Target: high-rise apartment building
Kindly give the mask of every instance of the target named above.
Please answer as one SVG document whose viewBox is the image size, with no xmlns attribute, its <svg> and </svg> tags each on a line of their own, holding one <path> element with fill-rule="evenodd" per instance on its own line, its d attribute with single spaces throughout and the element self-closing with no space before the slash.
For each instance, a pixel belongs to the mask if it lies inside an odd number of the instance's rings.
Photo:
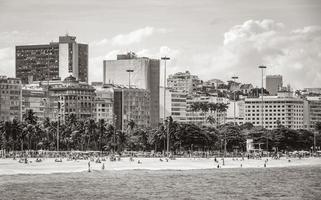
<svg viewBox="0 0 321 200">
<path fill-rule="evenodd" d="M 187 72 L 179 72 L 169 76 L 167 80 L 167 86 L 175 91 L 179 91 L 187 93 L 192 93 L 200 83 L 201 82 L 197 75 L 191 75 L 189 71 L 185 71 Z"/>
<path fill-rule="evenodd" d="M 21 80 L 17 78 L 11 78 L 4 76 L 0 76 L 0 121 L 11 120 L 15 118 L 19 120 L 21 120 Z"/>
<path fill-rule="evenodd" d="M 21 79 L 22 83 L 25 84 L 30 83 L 34 81 L 42 81 L 55 80 L 59 79 L 63 80 L 70 75 L 74 77 L 78 80 L 84 82 L 88 82 L 88 44 L 81 44 L 76 42 L 76 37 L 67 35 L 59 37 L 59 42 L 53 42 L 49 44 L 37 45 L 30 45 L 16 46 L 16 77 Z"/>
<path fill-rule="evenodd" d="M 126 130 L 128 126 L 129 120 L 130 119 L 134 121 L 136 127 L 142 128 L 151 127 L 151 108 L 150 110 L 151 102 L 150 93 L 148 90 L 135 88 L 131 88 L 118 86 L 112 84 L 108 87 L 112 87 L 114 91 L 114 106 L 113 110 L 114 110 L 113 116 L 115 119 L 116 128 L 119 130 Z"/>
<path fill-rule="evenodd" d="M 304 103 L 302 99 L 297 98 L 293 97 L 293 94 L 289 92 L 279 92 L 277 96 L 263 96 L 263 127 L 267 129 L 272 129 L 276 128 L 279 124 L 292 129 L 299 129 L 303 128 L 303 111 Z M 245 123 L 248 122 L 252 123 L 255 126 L 262 126 L 262 101 L 261 97 L 259 98 L 246 98 L 244 106 L 245 114 Z"/>
<path fill-rule="evenodd" d="M 269 93 L 269 94 L 273 96 L 277 95 L 278 91 L 283 87 L 283 79 L 281 75 L 267 75 L 265 81 L 266 79 L 266 89 Z"/>
<path fill-rule="evenodd" d="M 119 85 L 128 86 L 130 80 L 130 86 L 134 88 L 144 89 L 150 92 L 151 104 L 150 103 L 151 127 L 157 127 L 159 122 L 159 96 L 160 74 L 160 60 L 156 59 L 152 59 L 144 57 L 138 57 L 133 53 L 126 54 L 117 56 L 117 60 L 104 60 L 103 65 L 103 76 L 104 84 L 115 84 Z M 130 72 L 127 71 L 134 70 Z"/>
<path fill-rule="evenodd" d="M 304 128 L 311 130 L 314 130 L 316 122 L 321 122 L 321 97 L 313 96 L 314 97 L 307 96 L 304 102 Z"/>
</svg>

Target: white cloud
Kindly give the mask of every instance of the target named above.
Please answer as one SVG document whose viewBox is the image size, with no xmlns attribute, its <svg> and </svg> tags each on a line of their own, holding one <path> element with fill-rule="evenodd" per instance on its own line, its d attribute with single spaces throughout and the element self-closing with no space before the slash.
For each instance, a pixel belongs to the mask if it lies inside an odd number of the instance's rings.
<svg viewBox="0 0 321 200">
<path fill-rule="evenodd" d="M 139 43 L 144 39 L 151 36 L 156 33 L 160 33 L 163 34 L 168 32 L 168 30 L 163 28 L 156 28 L 148 26 L 146 26 L 146 27 L 135 30 L 125 34 L 119 34 L 111 38 L 112 39 L 107 38 L 101 39 L 102 40 L 92 42 L 92 45 L 99 46 L 101 46 L 109 44 L 115 46 L 122 46 L 131 45 L 137 43 Z"/>
<path fill-rule="evenodd" d="M 120 34 L 116 36 L 111 39 L 111 44 L 113 45 L 117 45 L 121 46 L 128 45 L 135 43 L 138 43 L 142 41 L 142 39 L 150 36 L 154 33 L 155 29 L 156 28 L 150 27 L 144 27 L 144 28 L 133 31 L 127 34 Z"/>
<path fill-rule="evenodd" d="M 276 22 L 272 20 L 265 20 L 259 21 L 249 20 L 240 25 L 236 25 L 224 34 L 224 38 L 223 45 L 218 48 L 213 52 L 209 54 L 201 54 L 194 56 L 193 61 L 197 68 L 210 67 L 209 70 L 203 72 L 202 76 L 206 78 L 221 77 L 228 79 L 234 75 L 238 75 L 244 82 L 252 82 L 259 85 L 260 73 L 256 66 L 264 64 L 268 67 L 267 74 L 282 74 L 286 83 L 290 83 L 294 88 L 305 87 L 320 86 L 321 68 L 321 27 L 315 26 L 310 26 L 295 30 L 290 31 L 281 23 Z"/>
</svg>

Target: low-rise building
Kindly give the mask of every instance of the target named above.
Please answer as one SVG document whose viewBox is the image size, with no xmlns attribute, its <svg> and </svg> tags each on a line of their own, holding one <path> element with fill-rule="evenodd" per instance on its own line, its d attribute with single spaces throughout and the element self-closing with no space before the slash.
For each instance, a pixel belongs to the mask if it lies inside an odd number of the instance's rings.
<svg viewBox="0 0 321 200">
<path fill-rule="evenodd" d="M 49 91 L 51 96 L 54 98 L 59 105 L 57 106 L 58 112 L 59 117 L 60 115 L 60 119 L 64 122 L 67 116 L 72 113 L 76 115 L 77 119 L 81 120 L 85 120 L 89 118 L 93 118 L 93 115 L 95 107 L 95 90 L 92 86 L 87 83 L 77 81 L 75 77 L 69 76 L 62 82 L 60 84 L 50 85 Z"/>
</svg>

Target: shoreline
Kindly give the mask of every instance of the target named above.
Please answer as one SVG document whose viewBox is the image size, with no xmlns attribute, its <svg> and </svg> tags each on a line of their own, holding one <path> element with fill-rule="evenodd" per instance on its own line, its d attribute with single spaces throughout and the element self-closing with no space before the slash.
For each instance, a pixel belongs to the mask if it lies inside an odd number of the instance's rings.
<svg viewBox="0 0 321 200">
<path fill-rule="evenodd" d="M 139 170 L 158 171 L 171 170 L 175 171 L 196 170 L 207 170 L 214 169 L 218 170 L 225 169 L 240 169 L 244 168 L 248 169 L 269 168 L 286 168 L 290 167 L 321 166 L 321 158 L 314 158 L 290 158 L 289 159 L 283 158 L 276 160 L 270 158 L 254 159 L 239 159 L 225 158 L 225 165 L 223 166 L 222 158 L 217 158 L 218 162 L 214 162 L 213 158 L 209 159 L 205 158 L 178 158 L 174 160 L 160 162 L 159 158 L 137 158 L 132 162 L 127 158 L 122 158 L 121 161 L 116 161 L 112 162 L 108 160 L 100 163 L 90 162 L 90 168 L 91 172 L 104 171 L 112 172 L 117 171 L 126 171 Z M 53 158 L 48 158 L 39 163 L 35 162 L 35 159 L 30 159 L 31 163 L 26 164 L 20 163 L 16 160 L 8 159 L 0 159 L 0 176 L 5 175 L 51 174 L 60 173 L 71 173 L 84 172 L 88 171 L 88 160 L 66 161 L 64 158 L 62 163 L 55 162 Z M 137 164 L 139 159 L 142 164 Z"/>
</svg>

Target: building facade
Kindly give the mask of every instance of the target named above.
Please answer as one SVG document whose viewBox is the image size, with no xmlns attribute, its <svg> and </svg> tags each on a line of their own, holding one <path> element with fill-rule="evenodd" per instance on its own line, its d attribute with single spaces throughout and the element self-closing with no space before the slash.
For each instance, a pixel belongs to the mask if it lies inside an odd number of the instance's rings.
<svg viewBox="0 0 321 200">
<path fill-rule="evenodd" d="M 64 122 L 69 114 L 74 113 L 77 119 L 81 120 L 85 120 L 89 118 L 93 118 L 93 115 L 95 107 L 95 89 L 90 85 L 86 83 L 77 81 L 75 77 L 69 76 L 60 84 L 51 85 L 49 89 L 50 96 L 52 96 L 58 104 L 56 108 L 58 110 L 52 110 L 53 113 L 57 112 L 60 119 Z"/>
<path fill-rule="evenodd" d="M 95 99 L 95 101 L 94 118 L 97 123 L 100 119 L 104 119 L 106 123 L 112 124 L 114 123 L 113 118 L 114 95 L 114 91 L 113 88 L 107 87 L 104 86 L 102 82 L 100 83 L 92 83 L 92 85 L 95 89 L 96 94 Z"/>
<path fill-rule="evenodd" d="M 278 91 L 283 87 L 283 79 L 281 75 L 267 75 L 266 78 L 266 89 L 269 93 L 272 96 L 277 95 Z"/>
<path fill-rule="evenodd" d="M 21 80 L 17 78 L 11 78 L 4 76 L 0 76 L 0 121 L 13 120 L 14 118 L 20 120 L 21 120 L 22 116 L 21 115 Z"/>
<path fill-rule="evenodd" d="M 321 97 L 306 97 L 305 101 L 304 102 L 304 127 L 305 129 L 314 130 L 316 122 L 321 122 Z"/>
<path fill-rule="evenodd" d="M 231 100 L 228 105 L 227 113 L 226 118 L 226 123 L 234 123 L 234 122 L 239 125 L 240 125 L 244 124 L 245 116 L 245 112 L 244 107 L 245 109 L 245 104 L 244 100 L 235 101 Z M 234 113 L 235 115 L 235 120 L 234 117 Z"/>
<path fill-rule="evenodd" d="M 169 76 L 167 79 L 167 87 L 168 87 L 176 91 L 184 92 L 189 94 L 193 92 L 201 82 L 197 75 L 191 75 L 189 71 L 185 71 L 187 72 L 179 72 Z"/>
<path fill-rule="evenodd" d="M 81 44 L 76 42 L 76 37 L 67 35 L 59 37 L 59 42 L 53 42 L 49 44 L 37 45 L 30 45 L 16 46 L 16 77 L 21 79 L 22 83 L 25 84 L 30 83 L 34 81 L 42 81 L 55 80 L 59 79 L 63 80 L 70 75 L 74 76 L 78 80 L 84 82 L 88 82 L 88 44 Z"/>
<path fill-rule="evenodd" d="M 42 121 L 47 117 L 48 117 L 49 112 L 47 104 L 47 92 L 44 88 L 32 85 L 24 85 L 22 89 L 22 117 L 28 110 L 32 110 L 37 118 L 38 121 Z"/>
<path fill-rule="evenodd" d="M 112 85 L 108 87 L 113 87 L 114 93 L 114 107 L 113 112 L 114 110 L 113 116 L 115 120 L 116 128 L 119 130 L 126 130 L 128 126 L 129 120 L 133 120 L 136 127 L 141 128 L 146 128 L 151 126 L 151 115 L 150 110 L 151 102 L 150 91 L 143 89 L 133 88 L 129 88 Z"/>
<path fill-rule="evenodd" d="M 304 104 L 303 100 L 298 98 L 294 98 L 292 93 L 288 92 L 278 93 L 278 96 L 263 96 L 263 127 L 267 129 L 272 129 L 277 128 L 278 125 L 282 125 L 288 128 L 295 129 L 303 129 L 303 110 Z M 259 98 L 246 98 L 244 106 L 245 114 L 245 122 L 249 122 L 256 126 L 262 126 L 262 101 L 261 97 Z"/>
<path fill-rule="evenodd" d="M 160 75 L 160 61 L 157 59 L 152 59 L 144 57 L 138 57 L 133 53 L 126 54 L 117 56 L 117 60 L 104 60 L 103 72 L 103 76 L 104 84 L 114 84 L 119 85 L 128 86 L 130 80 L 130 87 L 137 88 L 147 90 L 150 92 L 151 104 L 150 103 L 151 125 L 153 127 L 157 127 L 159 122 L 160 99 L 159 95 Z M 129 78 L 129 72 L 126 70 L 133 70 L 130 74 Z"/>
</svg>

